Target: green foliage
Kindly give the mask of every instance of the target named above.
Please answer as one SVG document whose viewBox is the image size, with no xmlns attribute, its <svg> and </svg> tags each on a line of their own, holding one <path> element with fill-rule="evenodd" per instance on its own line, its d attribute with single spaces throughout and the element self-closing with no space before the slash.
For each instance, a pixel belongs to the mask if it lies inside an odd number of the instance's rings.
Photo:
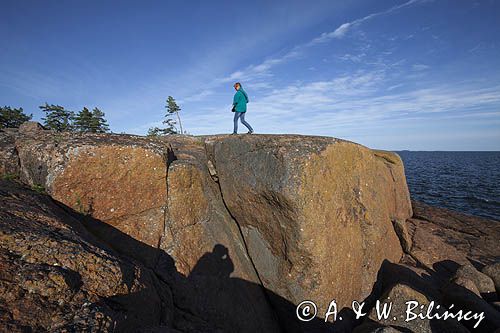
<svg viewBox="0 0 500 333">
<path fill-rule="evenodd" d="M 56 134 L 52 136 L 55 143 L 58 144 L 62 142 L 63 142 L 64 138 L 64 136 L 60 133 L 56 133 Z"/>
<path fill-rule="evenodd" d="M 45 127 L 59 132 L 64 131 L 70 131 L 74 130 L 73 124 L 74 116 L 74 112 L 67 110 L 63 107 L 58 105 L 48 105 L 46 102 L 45 105 L 38 107 L 46 114 L 45 118 L 42 118 Z"/>
<path fill-rule="evenodd" d="M 99 108 L 95 107 L 92 112 L 91 122 L 90 124 L 91 132 L 102 133 L 109 132 L 109 127 L 105 118 L 105 113 L 100 110 Z"/>
<path fill-rule="evenodd" d="M 177 133 L 176 131 L 172 131 L 168 129 L 165 129 L 157 127 L 151 127 L 153 128 L 149 128 L 147 135 L 147 136 L 152 137 L 164 136 L 167 135 L 171 134 L 175 134 Z"/>
<path fill-rule="evenodd" d="M 178 132 L 176 126 L 176 121 L 172 119 L 166 119 L 162 122 L 165 126 L 164 130 L 163 128 L 164 135 L 173 134 L 177 134 Z"/>
<path fill-rule="evenodd" d="M 0 107 L 0 128 L 18 128 L 23 122 L 28 121 L 32 119 L 32 115 L 26 115 L 23 110 L 23 108 L 12 108 L 9 106 Z"/>
<path fill-rule="evenodd" d="M 2 174 L 2 179 L 4 180 L 8 180 L 12 181 L 13 180 L 17 180 L 19 178 L 18 174 L 12 173 L 7 173 L 3 175 Z"/>
<path fill-rule="evenodd" d="M 40 184 L 35 184 L 31 187 L 32 189 L 33 190 L 38 193 L 42 193 L 40 194 L 46 193 L 44 186 Z"/>
<path fill-rule="evenodd" d="M 83 132 L 89 132 L 91 131 L 92 123 L 92 114 L 87 107 L 85 107 L 74 117 L 74 121 L 73 125 L 75 130 Z"/>
<path fill-rule="evenodd" d="M 54 130 L 58 132 L 69 131 L 75 131 L 101 133 L 109 132 L 109 126 L 105 117 L 105 113 L 96 107 L 91 111 L 85 106 L 76 116 L 73 111 L 66 110 L 63 106 L 45 103 L 46 104 L 38 107 L 46 114 L 42 119 L 46 128 Z M 17 128 L 24 122 L 32 119 L 32 115 L 26 115 L 22 108 L 12 108 L 9 106 L 0 107 L 0 128 Z"/>
<path fill-rule="evenodd" d="M 175 113 L 177 116 L 180 128 L 180 134 L 183 134 L 183 130 L 181 121 L 179 113 L 181 109 L 177 104 L 175 100 L 172 96 L 168 96 L 167 101 L 167 106 L 166 104 L 167 113 L 166 118 L 163 123 L 169 126 L 169 124 L 172 128 L 172 123 L 175 130 L 175 133 L 177 133 L 177 129 L 175 127 L 176 122 L 175 122 L 172 118 Z M 165 123 L 168 119 L 172 119 L 172 120 L 173 121 Z"/>
<path fill-rule="evenodd" d="M 150 137 L 157 137 L 163 135 L 165 135 L 163 131 L 165 131 L 164 130 L 157 127 L 151 127 L 153 128 L 149 128 L 148 131 L 147 136 Z"/>
<path fill-rule="evenodd" d="M 59 131 L 76 131 L 85 132 L 102 133 L 109 132 L 109 126 L 105 118 L 105 114 L 97 107 L 90 111 L 86 106 L 76 115 L 72 112 L 64 109 L 64 107 L 56 105 L 48 105 L 46 102 L 45 106 L 39 106 L 46 114 L 46 118 L 43 118 L 46 127 Z"/>
<path fill-rule="evenodd" d="M 75 204 L 75 210 L 81 214 L 86 215 L 90 215 L 91 213 L 91 207 L 87 208 L 86 208 L 81 199 L 79 196 L 77 196 Z"/>
</svg>

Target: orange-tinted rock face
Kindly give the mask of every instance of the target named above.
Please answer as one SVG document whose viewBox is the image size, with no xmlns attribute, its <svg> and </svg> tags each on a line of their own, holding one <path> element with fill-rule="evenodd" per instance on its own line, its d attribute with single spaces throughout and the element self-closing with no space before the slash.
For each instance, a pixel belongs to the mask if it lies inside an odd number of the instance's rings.
<svg viewBox="0 0 500 333">
<path fill-rule="evenodd" d="M 235 332 L 251 332 L 252 330 L 262 332 L 274 332 L 279 330 L 272 311 L 259 284 L 255 271 L 246 252 L 237 224 L 230 216 L 226 210 L 221 199 L 217 184 L 210 178 L 205 165 L 195 161 L 181 157 L 170 165 L 168 172 L 167 229 L 159 247 L 174 258 L 176 269 L 192 283 L 180 283 L 173 288 L 175 301 L 182 308 L 188 308 L 195 313 L 199 313 L 202 318 L 207 321 L 223 322 Z"/>
<path fill-rule="evenodd" d="M 102 331 L 130 331 L 149 329 L 153 331 L 225 332 L 332 331 L 332 325 L 321 320 L 304 323 L 296 319 L 295 305 L 306 299 L 315 301 L 321 318 L 329 302 L 335 298 L 340 309 L 354 300 L 363 300 L 373 288 L 372 298 L 390 286 L 415 283 L 415 289 L 432 298 L 439 297 L 441 285 L 460 263 L 493 264 L 499 255 L 497 223 L 415 203 L 413 217 L 401 159 L 394 153 L 372 150 L 356 144 L 332 138 L 284 135 L 222 136 L 199 137 L 173 136 L 157 139 L 125 135 L 47 132 L 35 124 L 28 124 L 20 130 L 0 132 L 0 175 L 14 174 L 37 192 L 13 182 L 0 181 L 0 331 L 23 331 L 29 326 L 35 331 L 87 331 L 98 327 Z M 400 302 L 415 292 L 406 288 L 393 289 Z M 397 226 L 408 256 L 398 265 L 402 252 L 393 224 Z M 453 301 L 462 295 L 452 288 L 446 295 Z M 497 270 L 485 269 L 494 278 Z M 407 266 L 418 263 L 420 268 Z"/>
<path fill-rule="evenodd" d="M 90 234 L 74 216 L 55 204 L 48 196 L 39 194 L 15 184 L 0 180 L 0 298 L 0 332 L 41 331 L 45 332 L 66 331 L 80 332 L 98 330 L 102 332 L 133 331 L 141 327 L 159 325 L 172 326 L 173 310 L 172 295 L 168 287 L 158 279 L 150 269 L 119 255 Z"/>
<path fill-rule="evenodd" d="M 166 164 L 162 155 L 147 149 L 138 147 L 116 146 L 98 146 L 83 149 L 71 153 L 62 171 L 57 175 L 52 183 L 50 190 L 51 195 L 57 200 L 84 214 L 90 214 L 94 217 L 111 225 L 148 245 L 156 247 L 163 232 L 164 218 L 164 208 L 166 201 Z"/>
<path fill-rule="evenodd" d="M 188 311 L 204 322 L 220 327 L 232 327 L 239 331 L 276 331 L 278 327 L 272 310 L 266 300 L 255 271 L 247 254 L 236 222 L 231 218 L 221 198 L 218 184 L 211 178 L 207 168 L 207 163 L 203 141 L 186 137 L 176 137 L 158 140 L 135 137 L 118 136 L 42 133 L 38 137 L 26 136 L 17 141 L 21 164 L 23 181 L 33 185 L 40 184 L 56 200 L 76 211 L 93 218 L 86 222 L 86 227 L 99 237 L 106 240 L 113 248 L 144 263 L 171 285 L 177 306 Z M 98 222 L 104 222 L 113 228 L 104 228 Z M 146 248 L 133 240 L 146 244 Z M 127 234 L 131 239 L 122 236 Z"/>
<path fill-rule="evenodd" d="M 177 305 L 207 322 L 241 328 L 250 327 L 259 332 L 277 328 L 272 310 L 259 286 L 261 282 L 286 328 L 293 331 L 300 327 L 295 318 L 294 306 L 306 299 L 314 300 L 321 311 L 325 311 L 330 301 L 336 299 L 340 307 L 349 306 L 352 300 L 362 300 L 371 290 L 383 260 L 398 261 L 403 253 L 392 225 L 393 220 L 403 221 L 412 215 L 401 159 L 395 154 L 372 150 L 356 144 L 331 138 L 295 136 L 220 136 L 197 138 L 181 136 L 153 139 L 123 135 L 58 133 L 42 131 L 22 133 L 15 142 L 20 164 L 21 179 L 28 184 L 43 188 L 57 201 L 90 218 L 86 227 L 120 252 L 143 262 L 172 285 L 173 298 Z M 105 222 L 109 229 L 98 227 L 96 222 Z M 123 235 L 115 238 L 116 230 Z"/>
<path fill-rule="evenodd" d="M 341 306 L 349 306 L 353 299 L 362 299 L 370 294 L 383 260 L 398 262 L 402 255 L 402 249 L 392 226 L 392 220 L 398 218 L 404 220 L 411 216 L 411 208 L 406 183 L 398 184 L 393 180 L 404 176 L 401 162 L 390 164 L 374 155 L 372 151 L 364 147 L 347 142 L 338 142 L 328 146 L 324 151 L 311 157 L 304 165 L 303 177 L 301 191 L 304 215 L 304 221 L 301 226 L 302 232 L 301 239 L 307 252 L 311 253 L 312 265 L 316 266 L 318 281 L 317 286 L 306 292 L 320 299 L 324 297 L 326 285 L 327 295 L 334 295 Z M 396 209 L 396 201 L 401 201 L 402 208 Z M 327 307 L 329 301 L 327 297 L 323 305 Z"/>
<path fill-rule="evenodd" d="M 297 304 L 304 299 L 312 300 L 325 312 L 331 299 L 336 299 L 340 307 L 349 306 L 352 300 L 361 300 L 369 294 L 383 260 L 397 261 L 401 258 L 402 250 L 391 223 L 393 219 L 405 219 L 411 216 L 411 207 L 402 165 L 397 155 L 384 152 L 386 158 L 376 156 L 373 151 L 357 144 L 328 138 L 293 136 L 247 136 L 225 139 L 212 139 L 209 143 L 213 151 L 213 163 L 216 167 L 224 199 L 230 211 L 240 225 L 250 253 L 265 287 Z"/>
</svg>

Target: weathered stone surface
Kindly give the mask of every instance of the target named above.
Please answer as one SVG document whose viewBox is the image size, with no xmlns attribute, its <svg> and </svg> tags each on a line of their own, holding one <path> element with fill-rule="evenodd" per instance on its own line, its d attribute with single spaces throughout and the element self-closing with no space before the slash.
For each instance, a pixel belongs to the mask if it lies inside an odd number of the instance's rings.
<svg viewBox="0 0 500 333">
<path fill-rule="evenodd" d="M 408 227 L 412 236 L 412 247 L 410 251 L 411 256 L 417 260 L 422 265 L 429 269 L 446 270 L 447 274 L 453 274 L 457 268 L 461 265 L 470 263 L 464 253 L 459 251 L 453 246 L 443 240 L 441 232 L 442 228 L 436 225 L 431 222 L 413 218 L 408 220 Z M 438 264 L 442 267 L 437 267 Z"/>
<path fill-rule="evenodd" d="M 353 333 L 395 333 L 402 332 L 390 326 L 385 326 L 375 322 L 368 322 L 370 323 L 365 323 L 356 327 L 353 331 Z"/>
<path fill-rule="evenodd" d="M 408 255 L 404 257 L 401 263 L 384 265 L 379 275 L 378 285 L 385 289 L 391 283 L 404 283 L 426 296 L 427 299 L 435 300 L 440 304 L 448 306 L 454 304 L 455 311 L 462 309 L 466 311 L 480 312 L 484 310 L 488 317 L 498 317 L 483 298 L 491 295 L 486 293 L 481 294 L 472 281 L 463 276 L 453 276 L 461 266 L 472 262 L 479 267 L 496 260 L 498 253 L 498 245 L 494 240 L 500 238 L 497 222 L 457 213 L 446 209 L 432 207 L 413 201 L 414 216 L 407 221 L 408 232 L 412 240 L 412 247 Z M 440 332 L 445 331 L 454 332 L 456 322 L 444 321 L 435 321 L 432 325 L 433 331 Z M 490 331 L 495 327 L 495 318 L 477 330 L 468 323 L 461 321 L 458 329 L 462 330 L 465 323 L 471 331 L 483 332 Z M 491 301 L 491 296 L 486 298 Z"/>
<path fill-rule="evenodd" d="M 20 169 L 19 166 L 19 161 L 16 150 L 15 145 L 15 134 L 0 129 L 0 177 L 5 178 L 18 178 Z"/>
<path fill-rule="evenodd" d="M 407 307 L 406 302 L 411 300 L 427 306 L 430 302 L 426 296 L 406 285 L 402 284 L 396 284 L 386 291 L 380 300 L 380 310 L 382 310 L 384 304 L 390 305 L 392 306 L 390 315 L 387 319 L 383 318 L 379 319 L 378 316 L 376 307 L 372 309 L 369 315 L 370 319 L 383 325 L 391 326 L 392 325 L 408 329 L 415 333 L 420 332 L 431 332 L 431 325 L 429 320 L 415 320 L 406 322 L 406 309 Z"/>
<path fill-rule="evenodd" d="M 201 139 L 177 136 L 162 140 L 127 136 L 105 135 L 85 135 L 49 132 L 35 137 L 27 135 L 17 140 L 24 181 L 33 184 L 41 184 L 53 198 L 82 213 L 104 222 L 148 246 L 144 247 L 132 242 L 122 243 L 107 229 L 89 222 L 89 229 L 121 252 L 142 262 L 171 284 L 176 304 L 203 322 L 223 328 L 239 327 L 241 331 L 266 331 L 277 329 L 276 321 L 245 248 L 238 226 L 228 213 L 221 198 L 218 185 L 209 175 L 204 145 Z M 205 267 L 200 274 L 200 260 L 205 256 L 212 258 L 210 270 Z M 223 261 L 214 249 L 225 248 L 228 261 Z M 162 251 L 151 251 L 150 247 L 165 250 L 168 255 L 162 255 Z M 191 330 L 194 326 L 187 320 L 185 329 Z M 228 262 L 231 270 L 223 269 Z M 191 274 L 196 267 L 198 274 Z M 223 271 L 217 271 L 219 264 Z"/>
<path fill-rule="evenodd" d="M 499 298 L 500 298 L 500 262 L 497 262 L 497 263 L 485 266 L 482 270 L 482 272 L 488 276 L 494 281 L 495 287 L 497 293 Z"/>
<path fill-rule="evenodd" d="M 471 264 L 471 260 L 481 265 L 492 264 L 500 255 L 500 246 L 498 242 L 500 238 L 500 225 L 494 221 L 458 213 L 448 210 L 427 205 L 413 201 L 414 216 L 406 221 L 408 231 L 413 243 L 409 254 L 422 265 L 430 269 L 435 269 L 442 272 L 446 280 L 462 265 Z"/>
<path fill-rule="evenodd" d="M 378 299 L 382 291 L 395 284 L 406 284 L 428 300 L 440 298 L 439 288 L 461 265 L 473 262 L 476 267 L 493 263 L 498 257 L 499 228 L 487 221 L 415 203 L 413 218 L 401 160 L 396 154 L 371 150 L 356 144 L 330 138 L 295 136 L 218 136 L 200 137 L 170 136 L 159 140 L 126 135 L 58 133 L 36 129 L 31 130 L 0 132 L 0 149 L 13 152 L 0 165 L 10 164 L 24 182 L 51 195 L 60 207 L 44 208 L 45 213 L 57 209 L 76 222 L 70 225 L 76 236 L 112 257 L 104 266 L 134 267 L 123 280 L 140 282 L 149 291 L 136 293 L 113 286 L 121 283 L 119 278 L 104 274 L 100 280 L 86 285 L 102 269 L 98 266 L 74 267 L 67 271 L 49 267 L 40 255 L 26 265 L 23 255 L 13 257 L 9 251 L 0 253 L 3 270 L 17 273 L 6 278 L 22 286 L 31 284 L 21 278 L 26 276 L 40 286 L 38 292 L 52 289 L 54 295 L 80 293 L 101 307 L 78 316 L 78 328 L 94 323 L 128 325 L 149 332 L 171 331 L 208 332 L 217 331 L 276 332 L 324 331 L 342 326 L 317 320 L 307 325 L 296 322 L 294 306 L 304 299 L 315 300 L 321 317 L 333 297 L 341 310 L 353 300 Z M 10 330 L 22 330 L 12 313 L 36 328 L 48 327 L 46 316 L 27 319 L 26 305 L 3 306 L 0 317 Z M 62 310 L 53 305 L 60 297 L 45 304 L 58 322 L 76 325 L 67 314 L 80 311 L 71 306 Z M 144 295 L 153 299 L 154 311 L 142 319 L 134 318 L 149 308 L 135 309 L 135 303 L 144 305 Z M 463 331 L 463 327 L 430 322 L 431 328 L 440 331 Z M 58 237 L 48 233 L 44 239 L 47 248 L 62 249 Z M 73 270 L 79 273 L 85 287 L 74 288 Z M 470 280 L 458 276 L 455 282 L 473 290 Z M 40 307 L 45 301 L 40 298 L 26 298 L 28 303 Z M 400 264 L 396 264 L 402 256 L 401 244 L 407 253 Z M 78 247 L 71 255 L 90 250 Z M 21 201 L 27 208 L 33 201 Z M 351 322 L 349 331 L 360 323 Z M 383 263 L 393 269 L 380 269 Z"/>
<path fill-rule="evenodd" d="M 469 265 L 464 265 L 459 268 L 455 274 L 453 278 L 463 278 L 471 280 L 478 289 L 480 293 L 495 293 L 495 286 L 493 281 L 490 277 L 485 274 L 480 272 L 472 265 L 468 264 Z"/>
<path fill-rule="evenodd" d="M 462 332 L 469 332 L 463 325 L 452 319 L 445 320 L 434 318 L 414 318 L 410 315 L 408 315 L 407 311 L 417 315 L 421 312 L 425 314 L 428 308 L 431 304 L 432 299 L 409 286 L 405 284 L 397 283 L 391 287 L 384 293 L 380 299 L 379 311 L 375 306 L 369 313 L 369 320 L 385 326 L 392 326 L 404 332 L 409 331 L 416 333 L 439 332 L 445 333 Z M 390 315 L 385 318 L 382 311 L 385 303 L 388 309 L 390 308 Z M 434 310 L 432 313 L 436 313 L 436 308 L 439 303 L 433 303 Z M 416 302 L 414 305 L 407 302 Z"/>
<path fill-rule="evenodd" d="M 230 277 L 235 267 L 226 247 L 219 244 L 199 258 L 187 277 L 176 271 L 173 261 L 166 254 L 158 256 L 161 267 L 155 272 L 136 262 L 114 252 L 108 244 L 102 243 L 101 237 L 149 252 L 159 251 L 135 240 L 127 235 L 102 222 L 71 212 L 69 207 L 59 207 L 49 197 L 4 181 L 0 185 L 0 199 L 2 203 L 0 214 L 0 308 L 1 319 L 0 330 L 23 331 L 24 327 L 40 330 L 66 329 L 72 331 L 118 331 L 129 332 L 142 331 L 173 332 L 177 330 L 188 332 L 276 332 L 280 329 L 266 300 L 261 286 L 243 279 Z"/>
<path fill-rule="evenodd" d="M 162 146 L 151 142 L 146 139 L 112 136 L 108 135 L 84 135 L 50 132 L 33 136 L 21 136 L 16 142 L 21 164 L 22 179 L 32 185 L 42 185 L 53 198 L 82 213 L 88 214 L 113 226 L 150 246 L 157 246 L 164 227 L 164 208 L 166 200 L 166 165 L 164 161 L 164 150 Z"/>
<path fill-rule="evenodd" d="M 218 184 L 214 182 L 207 171 L 207 161 L 204 144 L 200 139 L 190 138 L 168 143 L 172 146 L 171 161 L 168 165 L 166 184 L 168 196 L 166 202 L 165 233 L 160 242 L 160 247 L 168 253 L 175 259 L 177 269 L 184 275 L 189 275 L 201 256 L 212 251 L 215 245 L 220 244 L 228 248 L 235 265 L 234 276 L 246 279 L 253 282 L 258 282 L 255 272 L 247 255 L 237 224 L 231 217 L 225 207 L 221 197 Z"/>
<path fill-rule="evenodd" d="M 244 332 L 268 332 L 279 331 L 279 327 L 264 292 L 247 252 L 237 224 L 231 217 L 224 205 L 220 193 L 219 186 L 211 177 L 203 143 L 200 139 L 186 138 L 178 141 L 168 140 L 172 148 L 171 159 L 168 169 L 167 186 L 166 229 L 159 246 L 175 260 L 176 269 L 188 280 L 175 280 L 173 290 L 176 303 L 182 308 L 187 308 L 208 322 L 222 323 L 233 331 Z"/>
<path fill-rule="evenodd" d="M 43 131 L 45 129 L 44 128 L 40 123 L 33 121 L 26 121 L 20 125 L 18 130 L 19 130 L 20 133 L 35 132 Z"/>
<path fill-rule="evenodd" d="M 166 169 L 162 155 L 147 149 L 136 147 L 103 146 L 82 150 L 67 163 L 62 171 L 56 176 L 49 190 L 54 198 L 83 213 L 87 213 L 98 219 L 111 225 L 148 245 L 156 247 L 163 232 L 164 224 L 164 207 L 166 199 L 166 185 L 165 181 Z"/>
<path fill-rule="evenodd" d="M 393 191 L 393 195 L 387 194 L 387 204 L 393 220 L 405 220 L 413 215 L 413 211 L 405 175 L 403 162 L 397 154 L 392 152 L 379 150 L 371 150 L 376 158 L 384 161 L 385 165 L 389 170 L 390 176 L 384 175 L 381 181 Z"/>
<path fill-rule="evenodd" d="M 386 259 L 397 261 L 401 258 L 402 250 L 391 223 L 393 219 L 407 219 L 412 213 L 401 161 L 397 155 L 384 152 L 376 153 L 360 145 L 330 138 L 295 136 L 240 136 L 236 137 L 211 137 L 206 139 L 209 156 L 217 171 L 224 201 L 229 210 L 240 226 L 251 257 L 265 287 L 297 304 L 304 299 L 313 299 L 323 312 L 334 297 L 341 306 L 349 305 L 353 299 L 360 299 L 368 295 L 382 261 Z"/>
<path fill-rule="evenodd" d="M 465 288 L 472 292 L 481 298 L 481 294 L 476 285 L 472 280 L 463 276 L 459 276 L 452 279 L 451 282 L 457 285 Z"/>
<path fill-rule="evenodd" d="M 411 249 L 412 245 L 412 239 L 408 232 L 407 226 L 406 225 L 406 221 L 398 220 L 393 220 L 393 226 L 396 233 L 400 241 L 402 247 L 405 252 L 405 253 L 409 253 Z"/>
<path fill-rule="evenodd" d="M 472 216 L 441 208 L 430 206 L 420 202 L 412 201 L 414 214 L 413 218 L 407 221 L 409 231 L 413 238 L 415 244 L 415 238 L 420 238 L 421 243 L 413 246 L 415 251 L 425 251 L 429 247 L 429 252 L 433 252 L 434 259 L 427 255 L 426 263 L 430 264 L 441 259 L 455 260 L 459 264 L 466 264 L 473 260 L 480 264 L 485 265 L 495 263 L 500 257 L 500 223 L 479 217 Z M 414 232 L 416 230 L 422 230 L 422 237 L 417 236 Z M 431 237 L 433 240 L 424 241 L 424 237 Z M 457 266 L 451 270 L 452 274 L 459 267 Z"/>
<path fill-rule="evenodd" d="M 158 280 L 150 270 L 129 260 L 122 258 L 83 229 L 81 223 L 55 204 L 45 195 L 38 194 L 10 182 L 0 181 L 0 330 L 12 332 L 29 330 L 40 331 L 134 331 L 137 327 L 160 325 L 171 326 L 174 308 L 169 288 Z"/>
</svg>

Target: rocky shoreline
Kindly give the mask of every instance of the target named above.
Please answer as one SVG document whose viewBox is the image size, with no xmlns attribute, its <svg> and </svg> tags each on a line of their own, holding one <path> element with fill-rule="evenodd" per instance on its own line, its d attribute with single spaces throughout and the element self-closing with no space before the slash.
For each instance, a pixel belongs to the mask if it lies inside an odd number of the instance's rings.
<svg viewBox="0 0 500 333">
<path fill-rule="evenodd" d="M 155 139 L 127 135 L 59 133 L 44 130 L 36 123 L 28 122 L 18 130 L 0 131 L 0 202 L 0 330 L 12 332 L 40 331 L 61 332 L 412 332 L 493 332 L 500 327 L 499 296 L 500 260 L 500 225 L 496 222 L 410 201 L 402 163 L 397 154 L 372 150 L 353 143 L 332 138 L 283 135 L 182 137 Z M 485 315 L 476 327 L 477 320 L 427 318 L 405 321 L 406 301 L 417 300 L 419 305 L 428 306 L 431 302 Z M 317 304 L 319 317 L 304 323 L 296 318 L 296 306 L 308 298 Z M 376 311 L 377 300 L 392 300 L 394 311 L 390 319 L 378 319 Z M 334 298 L 342 320 L 324 322 L 323 317 Z M 365 315 L 356 320 L 351 301 L 364 302 Z"/>
</svg>

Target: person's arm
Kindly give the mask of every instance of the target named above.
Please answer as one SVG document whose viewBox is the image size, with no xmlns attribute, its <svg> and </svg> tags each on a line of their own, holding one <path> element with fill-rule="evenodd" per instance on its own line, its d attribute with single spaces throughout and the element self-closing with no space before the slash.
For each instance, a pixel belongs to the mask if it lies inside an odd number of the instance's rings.
<svg viewBox="0 0 500 333">
<path fill-rule="evenodd" d="M 234 96 L 233 99 L 233 106 L 236 106 L 238 103 L 240 99 L 241 93 L 238 91 L 237 91 Z"/>
</svg>

